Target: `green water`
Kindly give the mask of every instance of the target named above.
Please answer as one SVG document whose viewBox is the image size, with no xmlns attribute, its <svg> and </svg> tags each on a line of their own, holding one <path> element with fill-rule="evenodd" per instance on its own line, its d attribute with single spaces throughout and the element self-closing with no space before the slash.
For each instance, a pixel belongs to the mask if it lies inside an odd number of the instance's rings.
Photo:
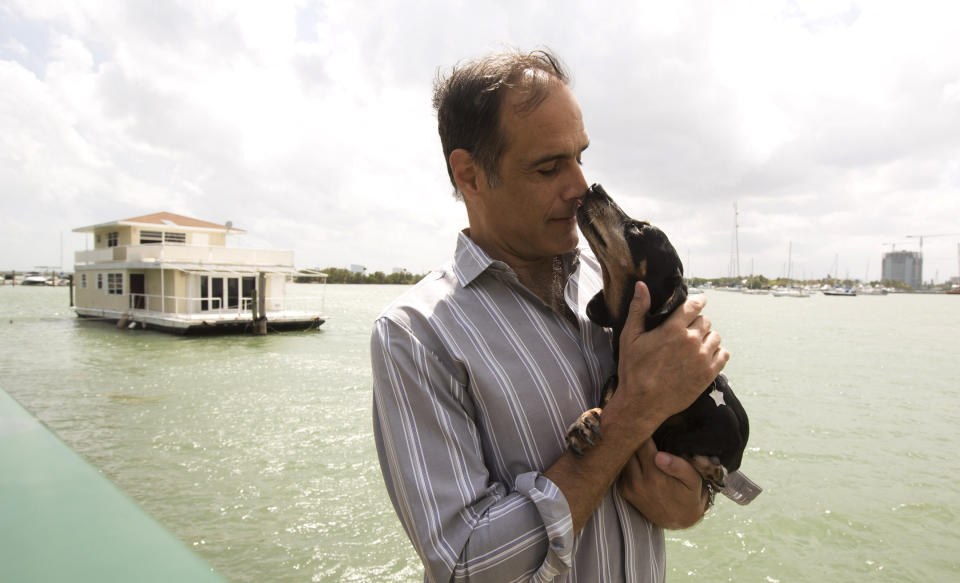
<svg viewBox="0 0 960 583">
<path fill-rule="evenodd" d="M 325 294 L 326 323 L 320 332 L 189 338 L 77 320 L 67 306 L 67 289 L 0 287 L 0 385 L 224 575 L 237 582 L 352 581 L 420 581 L 421 569 L 387 501 L 371 436 L 368 343 L 372 319 L 403 287 L 328 285 Z M 734 356 L 726 371 L 751 417 L 752 435 L 742 470 L 767 490 L 750 506 L 740 507 L 722 498 L 705 521 L 691 530 L 668 532 L 668 581 L 954 581 L 960 579 L 960 529 L 957 525 L 960 487 L 951 472 L 960 444 L 960 341 L 960 297 L 910 295 L 797 299 L 710 292 L 707 311 Z M 292 285 L 287 288 L 293 304 L 317 308 L 323 294 L 321 286 Z"/>
</svg>

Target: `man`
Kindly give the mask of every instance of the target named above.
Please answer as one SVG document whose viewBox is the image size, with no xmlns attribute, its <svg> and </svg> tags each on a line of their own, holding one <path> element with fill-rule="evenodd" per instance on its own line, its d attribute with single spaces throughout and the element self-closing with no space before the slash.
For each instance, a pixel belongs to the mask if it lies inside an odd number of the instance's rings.
<svg viewBox="0 0 960 583">
<path fill-rule="evenodd" d="M 557 59 L 545 51 L 528 54 L 504 53 L 462 65 L 437 83 L 434 100 L 448 172 L 457 195 L 466 205 L 469 227 L 460 234 L 453 264 L 432 273 L 386 309 L 376 322 L 371 344 L 374 381 L 374 428 L 384 479 L 395 509 L 424 566 L 426 581 L 663 581 L 665 571 L 662 529 L 694 525 L 705 511 L 707 495 L 695 470 L 684 460 L 656 451 L 650 436 L 665 418 L 687 407 L 723 367 L 729 357 L 702 312 L 702 295 L 688 300 L 665 324 L 646 334 L 641 318 L 649 305 L 649 292 L 640 283 L 621 339 L 619 371 L 613 370 L 610 334 L 585 318 L 585 305 L 602 285 L 597 261 L 587 253 L 579 254 L 575 212 L 588 186 L 581 171 L 581 155 L 589 144 L 581 113 Z M 579 460 L 565 449 L 566 427 L 584 411 L 597 405 L 605 380 L 618 371 L 620 387 L 602 414 L 602 441 Z"/>
</svg>

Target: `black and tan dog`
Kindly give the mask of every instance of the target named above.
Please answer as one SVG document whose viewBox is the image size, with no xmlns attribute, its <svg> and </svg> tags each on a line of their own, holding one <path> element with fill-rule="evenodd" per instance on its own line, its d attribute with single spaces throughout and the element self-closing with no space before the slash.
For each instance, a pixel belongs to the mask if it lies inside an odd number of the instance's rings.
<svg viewBox="0 0 960 583">
<path fill-rule="evenodd" d="M 579 226 L 602 267 L 603 289 L 588 304 L 587 315 L 596 324 L 613 329 L 613 355 L 618 358 L 620 333 L 626 321 L 636 282 L 643 280 L 650 291 L 651 306 L 645 318 L 645 329 L 649 331 L 661 323 L 688 298 L 681 262 L 674 248 L 664 233 L 647 222 L 630 219 L 598 184 L 589 189 L 577 214 Z M 721 373 L 689 408 L 667 419 L 652 436 L 659 450 L 678 455 L 690 461 L 710 486 L 742 504 L 749 503 L 761 490 L 738 472 L 749 433 L 747 414 Z M 584 413 L 568 430 L 567 445 L 578 457 L 599 438 L 599 421 L 601 410 L 616 389 L 617 377 L 615 373 L 607 382 L 600 407 Z M 728 475 L 735 473 L 736 488 L 728 483 Z"/>
</svg>

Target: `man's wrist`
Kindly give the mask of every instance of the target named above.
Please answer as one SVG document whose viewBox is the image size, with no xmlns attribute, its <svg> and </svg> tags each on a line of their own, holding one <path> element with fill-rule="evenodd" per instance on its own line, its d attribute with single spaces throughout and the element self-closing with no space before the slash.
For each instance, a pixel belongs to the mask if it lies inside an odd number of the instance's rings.
<svg viewBox="0 0 960 583">
<path fill-rule="evenodd" d="M 650 438 L 662 421 L 651 417 L 647 414 L 639 414 L 626 407 L 624 402 L 625 392 L 617 391 L 601 412 L 600 433 L 605 441 L 612 441 L 620 444 L 631 453 L 640 447 L 643 442 Z"/>
</svg>

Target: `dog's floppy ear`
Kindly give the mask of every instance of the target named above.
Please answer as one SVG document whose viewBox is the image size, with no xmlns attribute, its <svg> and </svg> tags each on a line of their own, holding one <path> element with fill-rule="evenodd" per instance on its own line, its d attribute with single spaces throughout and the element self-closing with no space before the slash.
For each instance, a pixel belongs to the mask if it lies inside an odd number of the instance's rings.
<svg viewBox="0 0 960 583">
<path fill-rule="evenodd" d="M 686 286 L 682 279 L 678 277 L 672 294 L 669 297 L 662 305 L 658 311 L 649 313 L 647 317 L 647 323 L 650 324 L 650 320 L 655 321 L 657 325 L 667 318 L 670 314 L 686 300 L 688 294 Z"/>
<path fill-rule="evenodd" d="M 613 323 L 613 318 L 604 299 L 602 291 L 596 294 L 589 302 L 586 308 L 586 313 L 589 319 L 596 324 L 603 327 L 612 327 Z"/>
</svg>

